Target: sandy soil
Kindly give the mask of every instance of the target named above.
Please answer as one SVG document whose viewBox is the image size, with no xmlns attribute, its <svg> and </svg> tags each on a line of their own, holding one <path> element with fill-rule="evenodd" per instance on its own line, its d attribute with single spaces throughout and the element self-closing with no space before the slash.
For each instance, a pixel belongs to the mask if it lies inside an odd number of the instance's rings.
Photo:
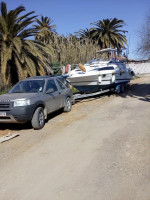
<svg viewBox="0 0 150 200">
<path fill-rule="evenodd" d="M 20 136 L 5 143 L 0 144 L 0 169 L 1 173 L 0 186 L 0 199 L 19 200 L 17 199 L 28 200 L 42 200 L 56 199 L 65 200 L 100 200 L 127 200 L 142 200 L 150 200 L 150 158 L 149 154 L 150 148 L 150 76 L 148 75 L 137 79 L 133 80 L 125 93 L 121 95 L 105 95 L 94 98 L 86 99 L 75 104 L 70 113 L 63 113 L 59 111 L 50 116 L 44 128 L 38 131 L 34 131 L 29 124 L 25 125 L 2 125 L 1 128 L 2 133 L 9 132 L 19 133 Z"/>
</svg>

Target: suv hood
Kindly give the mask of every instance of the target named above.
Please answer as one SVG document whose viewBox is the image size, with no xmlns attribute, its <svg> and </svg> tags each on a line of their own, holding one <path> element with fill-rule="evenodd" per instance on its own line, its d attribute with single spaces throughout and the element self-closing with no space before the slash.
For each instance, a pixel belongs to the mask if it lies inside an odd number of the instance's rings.
<svg viewBox="0 0 150 200">
<path fill-rule="evenodd" d="M 0 102 L 5 101 L 7 102 L 16 100 L 17 99 L 30 99 L 35 98 L 41 96 L 41 93 L 6 93 L 8 94 L 0 95 Z"/>
</svg>

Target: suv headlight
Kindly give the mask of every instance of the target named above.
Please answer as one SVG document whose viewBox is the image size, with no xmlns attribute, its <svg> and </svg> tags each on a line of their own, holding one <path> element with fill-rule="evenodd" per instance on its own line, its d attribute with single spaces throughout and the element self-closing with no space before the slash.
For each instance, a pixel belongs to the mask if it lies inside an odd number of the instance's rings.
<svg viewBox="0 0 150 200">
<path fill-rule="evenodd" d="M 30 100 L 28 99 L 16 99 L 14 102 L 14 107 L 25 106 L 30 105 Z"/>
</svg>

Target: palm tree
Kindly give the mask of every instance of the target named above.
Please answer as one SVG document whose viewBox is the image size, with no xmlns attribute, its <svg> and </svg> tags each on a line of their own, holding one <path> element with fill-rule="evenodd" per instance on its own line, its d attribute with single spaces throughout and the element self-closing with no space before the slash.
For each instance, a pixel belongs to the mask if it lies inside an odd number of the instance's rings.
<svg viewBox="0 0 150 200">
<path fill-rule="evenodd" d="M 36 21 L 38 25 L 34 25 L 35 28 L 38 32 L 35 37 L 36 40 L 42 42 L 46 44 L 49 44 L 52 39 L 53 41 L 53 34 L 56 33 L 56 25 L 52 25 L 53 20 L 52 22 L 51 18 L 41 16 L 41 20 L 37 19 L 36 20 Z"/>
<path fill-rule="evenodd" d="M 101 21 L 100 20 L 94 23 L 91 24 L 97 26 L 90 29 L 90 30 L 92 33 L 92 38 L 97 41 L 101 49 L 102 48 L 110 48 L 108 47 L 117 48 L 125 48 L 125 44 L 127 44 L 127 40 L 125 35 L 123 35 L 128 31 L 122 30 L 123 25 L 125 25 L 124 21 L 123 20 L 119 20 L 116 18 L 112 18 L 114 19 L 105 19 Z M 122 34 L 123 32 L 124 34 Z"/>
<path fill-rule="evenodd" d="M 38 74 L 40 75 L 44 75 L 46 70 L 47 65 L 46 56 L 51 54 L 51 50 L 43 44 L 27 38 L 33 36 L 37 31 L 33 28 L 28 28 L 28 25 L 30 25 L 35 21 L 36 16 L 32 16 L 33 12 L 28 13 L 24 15 L 20 15 L 21 12 L 25 11 L 25 9 L 22 5 L 13 10 L 7 11 L 7 6 L 5 2 L 1 2 L 0 6 L 0 13 L 1 11 L 0 20 L 0 75 L 4 84 L 15 83 L 19 80 L 29 76 L 34 76 Z"/>
<path fill-rule="evenodd" d="M 81 29 L 77 32 L 75 32 L 77 36 L 78 36 L 82 39 L 86 39 L 86 38 L 90 39 L 91 37 L 91 33 L 89 29 L 87 27 L 84 31 L 84 29 Z"/>
</svg>

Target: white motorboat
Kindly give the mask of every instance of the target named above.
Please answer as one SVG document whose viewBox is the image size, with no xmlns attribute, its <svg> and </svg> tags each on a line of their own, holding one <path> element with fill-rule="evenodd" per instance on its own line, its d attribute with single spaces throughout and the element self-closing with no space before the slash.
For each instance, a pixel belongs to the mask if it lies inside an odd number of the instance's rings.
<svg viewBox="0 0 150 200">
<path fill-rule="evenodd" d="M 115 58 L 115 55 L 114 57 L 107 61 L 105 61 L 101 59 L 94 59 L 83 65 L 81 64 L 73 70 L 70 71 L 67 79 L 70 83 L 72 85 L 80 91 L 86 93 L 92 92 L 96 92 L 100 90 L 103 90 L 117 87 L 118 86 L 123 86 L 130 82 L 130 81 L 134 75 L 134 73 L 131 69 L 127 68 L 126 67 L 125 63 Z M 113 49 L 107 48 L 109 49 L 104 49 L 99 51 L 98 53 L 114 52 L 117 49 Z"/>
</svg>

